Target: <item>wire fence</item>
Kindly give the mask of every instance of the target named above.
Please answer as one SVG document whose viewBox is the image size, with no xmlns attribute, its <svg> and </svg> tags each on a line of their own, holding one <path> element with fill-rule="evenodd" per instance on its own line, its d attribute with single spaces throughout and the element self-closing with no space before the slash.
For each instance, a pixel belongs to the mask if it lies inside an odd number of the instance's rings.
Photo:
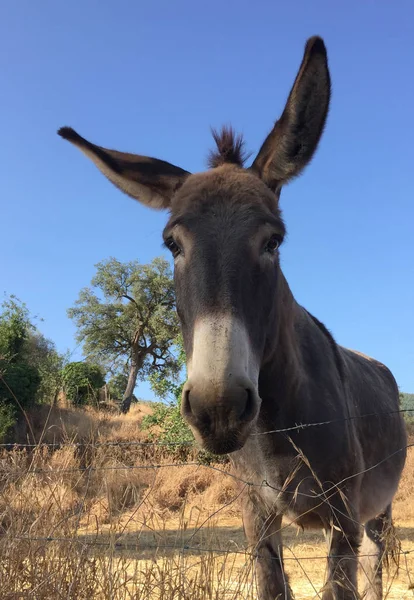
<svg viewBox="0 0 414 600">
<path fill-rule="evenodd" d="M 54 537 L 50 536 L 46 537 L 32 536 L 15 536 L 14 539 L 30 542 L 52 542 L 76 544 L 87 546 L 109 548 L 114 548 L 118 550 L 129 550 L 142 551 L 142 545 L 135 543 L 126 543 L 115 541 L 86 540 L 81 538 L 65 537 Z M 217 554 L 229 553 L 229 548 L 224 549 L 211 546 L 207 547 L 193 546 L 186 544 L 182 545 L 174 544 L 161 544 L 153 545 L 145 544 L 145 549 L 157 551 L 170 550 L 175 550 L 179 552 L 184 552 L 188 551 L 197 553 L 210 552 Z M 329 558 L 348 558 L 349 554 L 345 555 L 331 554 L 328 553 L 324 555 L 301 556 L 300 560 L 323 560 Z M 243 549 L 243 551 L 232 548 L 230 553 L 246 557 L 256 558 L 260 555 Z M 400 550 L 394 553 L 402 556 L 414 554 L 414 549 L 409 550 Z M 376 557 L 377 554 L 358 553 L 358 558 L 363 558 Z M 279 558 L 269 556 L 268 560 L 279 561 Z M 292 557 L 285 557 L 284 560 L 297 560 Z"/>
<path fill-rule="evenodd" d="M 281 428 L 260 432 L 252 433 L 251 436 L 261 436 L 286 433 L 305 429 L 333 424 L 349 422 L 361 419 L 385 417 L 396 415 L 414 413 L 414 408 L 412 409 L 401 409 L 383 412 L 373 412 L 364 414 L 338 418 L 324 421 L 296 424 L 292 426 Z M 194 441 L 164 442 L 159 442 L 125 441 L 116 440 L 105 442 L 93 442 L 94 447 L 125 446 L 143 446 L 174 447 L 198 447 Z M 77 446 L 84 446 L 88 441 L 78 442 L 71 441 L 59 442 L 44 442 L 40 441 L 35 443 L 1 443 L 0 447 L 11 449 L 12 447 L 27 448 L 35 448 L 41 445 L 46 447 Z"/>
<path fill-rule="evenodd" d="M 197 448 L 194 442 L 155 442 L 128 440 L 99 441 L 91 439 L 83 441 L 72 440 L 18 444 L 0 444 L 4 454 L 0 462 L 0 480 L 2 486 L 9 476 L 22 480 L 33 475 L 47 475 L 50 486 L 53 476 L 60 477 L 67 474 L 79 474 L 86 482 L 86 488 L 77 509 L 77 523 L 70 535 L 42 535 L 31 525 L 25 533 L 11 533 L 0 528 L 0 541 L 15 542 L 40 545 L 63 544 L 77 547 L 135 553 L 138 561 L 143 551 L 157 553 L 170 551 L 183 555 L 190 553 L 202 555 L 206 553 L 217 555 L 230 554 L 254 561 L 260 557 L 260 551 L 236 547 L 222 547 L 211 544 L 205 546 L 192 543 L 196 535 L 226 507 L 236 502 L 247 488 L 267 488 L 278 494 L 289 494 L 294 498 L 302 497 L 330 504 L 331 498 L 340 491 L 344 483 L 377 468 L 396 455 L 413 447 L 414 443 L 409 443 L 398 448 L 379 461 L 367 465 L 337 482 L 310 493 L 299 489 L 291 490 L 276 486 L 264 478 L 252 479 L 245 478 L 225 467 L 212 463 L 204 463 L 199 460 L 165 460 L 153 462 L 144 457 L 142 464 L 99 464 L 93 455 L 94 450 L 119 448 L 123 450 L 127 448 L 163 450 L 182 448 Z M 111 531 L 111 539 L 103 541 L 101 532 L 94 537 L 90 534 L 86 535 L 78 530 L 82 516 L 87 510 L 85 502 L 88 495 L 91 475 L 99 473 L 152 471 L 157 472 L 163 469 L 207 469 L 241 484 L 241 492 L 215 511 L 210 511 L 204 521 L 196 527 L 194 532 L 185 536 L 185 529 L 174 543 L 161 542 L 156 544 L 124 541 L 125 525 L 120 526 L 119 531 Z M 414 412 L 414 409 L 402 409 L 397 411 L 365 414 L 318 422 L 303 423 L 253 434 L 259 436 L 280 434 L 286 436 L 289 432 L 327 426 L 335 423 L 369 418 L 373 419 Z M 90 464 L 56 468 L 53 462 L 47 463 L 47 458 L 41 456 L 43 449 L 50 451 L 50 455 L 64 448 L 87 452 L 92 451 L 89 458 Z M 284 556 L 285 561 L 297 563 L 320 560 L 349 558 L 350 554 L 314 554 L 295 556 L 292 550 L 292 555 Z M 414 554 L 414 546 L 404 548 L 397 544 L 392 551 L 393 558 L 403 557 L 406 562 L 406 577 L 411 586 L 412 567 L 407 562 L 408 557 Z M 154 484 L 150 484 L 144 496 L 140 498 L 132 509 L 131 520 L 150 498 Z M 25 463 L 18 460 L 7 462 L 7 456 L 11 456 L 25 451 L 30 460 Z M 281 526 L 282 531 L 300 519 L 303 514 L 296 518 L 291 518 L 288 524 Z M 372 552 L 361 552 L 359 558 L 368 558 L 378 556 Z M 334 521 L 342 513 L 337 508 L 333 508 Z M 1 549 L 2 560 L 7 556 L 7 546 Z M 150 527 L 144 519 L 144 527 Z M 309 582 L 309 576 L 301 566 Z M 0 487 L 0 498 L 4 489 Z M 275 556 L 269 560 L 280 560 Z M 39 467 L 39 461 L 44 463 Z"/>
</svg>

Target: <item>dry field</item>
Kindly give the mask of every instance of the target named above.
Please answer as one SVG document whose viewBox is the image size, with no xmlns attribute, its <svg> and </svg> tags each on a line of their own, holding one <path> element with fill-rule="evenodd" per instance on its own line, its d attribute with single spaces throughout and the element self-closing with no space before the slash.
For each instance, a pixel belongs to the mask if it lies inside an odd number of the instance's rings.
<svg viewBox="0 0 414 600">
<path fill-rule="evenodd" d="M 239 506 L 240 490 L 226 471 L 226 465 L 218 465 L 217 470 L 198 464 L 192 450 L 170 454 L 165 449 L 133 445 L 131 441 L 146 441 L 139 426 L 141 419 L 151 409 L 144 404 L 136 407 L 126 416 L 59 410 L 47 414 L 47 425 L 39 437 L 43 443 L 62 443 L 58 449 L 40 445 L 35 449 L 4 450 L 0 457 L 0 599 L 5 600 L 32 599 L 176 600 L 230 600 L 255 598 L 254 574 L 255 566 L 254 555 L 246 551 Z M 391 600 L 414 598 L 414 453 L 411 449 L 394 508 L 398 555 L 391 558 L 385 583 L 386 597 Z M 321 533 L 299 531 L 287 523 L 284 533 L 286 566 L 297 600 L 318 598 L 323 584 L 326 550 Z M 33 433 L 40 432 L 46 415 L 39 413 L 33 417 Z M 81 441 L 79 447 L 69 444 Z"/>
</svg>

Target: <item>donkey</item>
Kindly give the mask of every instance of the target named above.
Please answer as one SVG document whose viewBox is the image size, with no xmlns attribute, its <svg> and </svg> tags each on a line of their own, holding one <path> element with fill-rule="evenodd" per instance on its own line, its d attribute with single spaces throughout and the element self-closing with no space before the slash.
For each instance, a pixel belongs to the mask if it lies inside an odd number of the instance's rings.
<svg viewBox="0 0 414 600">
<path fill-rule="evenodd" d="M 57 133 L 80 149 L 117 188 L 151 208 L 169 210 L 169 219 L 162 236 L 173 256 L 177 309 L 182 328 L 189 375 L 183 390 L 181 409 L 199 444 L 215 454 L 230 454 L 238 477 L 251 483 L 244 495 L 243 520 L 247 539 L 257 558 L 257 580 L 260 600 L 291 599 L 293 595 L 284 571 L 281 534 L 283 515 L 303 527 L 323 528 L 328 541 L 327 580 L 322 592 L 323 600 L 349 600 L 358 598 L 357 581 L 358 553 L 362 541 L 361 558 L 366 600 L 382 599 L 381 563 L 385 553 L 385 535 L 391 521 L 391 503 L 399 482 L 406 456 L 406 434 L 399 408 L 398 388 L 392 374 L 382 363 L 338 345 L 324 325 L 296 302 L 280 267 L 279 254 L 286 232 L 279 204 L 282 186 L 301 173 L 316 151 L 326 120 L 330 98 L 330 79 L 325 44 L 320 37 L 312 37 L 306 44 L 302 63 L 283 112 L 250 167 L 246 168 L 243 139 L 228 128 L 214 134 L 217 149 L 210 154 L 209 170 L 195 175 L 162 160 L 110 150 L 91 143 L 66 126 Z"/>
</svg>

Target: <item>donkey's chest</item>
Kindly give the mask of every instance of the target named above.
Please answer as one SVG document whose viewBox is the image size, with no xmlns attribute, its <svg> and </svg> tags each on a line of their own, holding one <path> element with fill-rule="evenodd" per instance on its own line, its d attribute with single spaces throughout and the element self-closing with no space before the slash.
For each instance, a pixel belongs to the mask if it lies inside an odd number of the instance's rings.
<svg viewBox="0 0 414 600">
<path fill-rule="evenodd" d="M 288 515 L 296 521 L 306 513 L 315 509 L 319 504 L 318 499 L 319 493 L 317 481 L 308 468 L 303 465 L 289 469 L 290 464 L 287 460 L 277 475 L 268 469 L 264 473 L 263 482 L 258 491 L 265 506 L 268 511 Z"/>
<path fill-rule="evenodd" d="M 296 455 L 268 456 L 260 446 L 247 448 L 234 462 L 238 476 L 249 486 L 250 492 L 254 494 L 263 510 L 267 513 L 282 514 L 287 516 L 290 521 L 304 527 L 320 527 L 322 513 L 320 509 L 322 502 L 323 491 L 317 476 L 309 465 Z"/>
<path fill-rule="evenodd" d="M 295 524 L 304 528 L 320 528 L 322 515 L 319 509 L 321 503 L 316 489 L 315 482 L 310 476 L 306 481 L 304 480 L 295 479 L 285 486 L 276 487 L 270 481 L 268 485 L 262 487 L 259 492 L 262 503 L 268 513 L 272 513 L 281 514 L 285 516 L 290 524 Z"/>
</svg>

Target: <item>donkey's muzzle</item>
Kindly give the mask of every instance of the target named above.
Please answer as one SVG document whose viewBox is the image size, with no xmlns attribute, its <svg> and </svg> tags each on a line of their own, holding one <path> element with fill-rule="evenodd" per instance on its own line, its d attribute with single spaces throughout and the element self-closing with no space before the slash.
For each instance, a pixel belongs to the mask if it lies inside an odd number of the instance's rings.
<svg viewBox="0 0 414 600">
<path fill-rule="evenodd" d="M 215 384 L 211 382 L 192 382 L 190 378 L 184 386 L 182 400 L 182 414 L 192 429 L 197 439 L 206 450 L 216 454 L 227 454 L 240 449 L 245 443 L 259 412 L 260 402 L 257 392 L 248 380 L 233 381 L 231 385 Z"/>
</svg>

